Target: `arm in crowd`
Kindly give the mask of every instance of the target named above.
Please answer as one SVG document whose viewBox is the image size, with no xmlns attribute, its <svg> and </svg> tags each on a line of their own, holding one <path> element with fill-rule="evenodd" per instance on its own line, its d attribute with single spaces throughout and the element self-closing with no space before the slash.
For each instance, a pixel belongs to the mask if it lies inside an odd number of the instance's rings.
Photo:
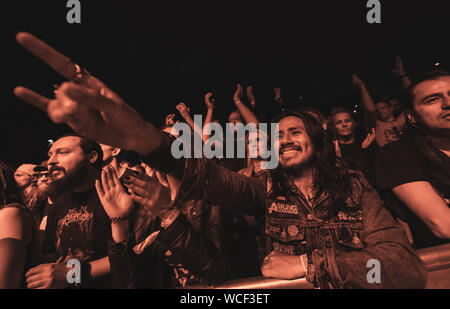
<svg viewBox="0 0 450 309">
<path fill-rule="evenodd" d="M 190 111 L 183 102 L 180 102 L 176 107 L 180 114 L 185 120 L 188 125 L 198 134 L 202 137 L 203 142 L 205 142 L 205 140 L 202 131 L 193 120 L 190 114 Z"/>
<path fill-rule="evenodd" d="M 422 170 L 420 164 L 411 164 L 411 154 L 405 151 L 394 148 L 391 144 L 390 147 L 385 147 L 376 155 L 375 165 L 377 173 L 378 185 L 381 190 L 391 190 L 399 200 L 410 209 L 430 230 L 436 236 L 443 239 L 450 239 L 450 209 L 445 201 L 427 179 Z"/>
<path fill-rule="evenodd" d="M 244 119 L 246 123 L 254 123 L 257 127 L 259 123 L 259 122 L 254 113 L 246 106 L 242 102 L 243 89 L 241 85 L 237 83 L 237 88 L 233 97 L 234 102 L 240 113 Z"/>
<path fill-rule="evenodd" d="M 280 105 L 280 106 L 284 106 L 285 104 L 285 103 L 281 96 L 281 89 L 279 88 L 274 88 L 274 101 Z"/>
<path fill-rule="evenodd" d="M 373 100 L 368 91 L 364 82 L 355 74 L 352 75 L 352 80 L 353 84 L 357 87 L 360 93 L 363 104 L 365 117 L 367 123 L 369 127 L 375 127 L 376 119 L 376 108 Z"/>
<path fill-rule="evenodd" d="M 0 210 L 0 223 L 2 228 L 0 230 L 0 260 L 2 261 L 0 265 L 0 289 L 20 288 L 22 278 L 25 264 L 27 233 L 30 234 L 27 230 L 29 226 L 25 225 L 18 208 L 14 207 L 10 207 Z"/>
<path fill-rule="evenodd" d="M 205 104 L 207 107 L 207 113 L 204 122 L 203 126 L 202 139 L 205 143 L 209 136 L 210 135 L 205 134 L 205 127 L 213 121 L 214 105 L 215 100 L 212 92 L 209 92 L 204 96 Z"/>
<path fill-rule="evenodd" d="M 397 56 L 395 60 L 395 65 L 393 70 L 392 71 L 400 80 L 405 91 L 408 89 L 411 84 L 411 80 L 404 70 L 404 68 L 402 60 L 400 56 Z"/>
<path fill-rule="evenodd" d="M 253 110 L 255 110 L 256 106 L 256 101 L 255 97 L 253 93 L 253 87 L 254 86 L 250 85 L 246 88 L 246 91 L 247 97 Z"/>
<path fill-rule="evenodd" d="M 417 181 L 399 185 L 392 188 L 393 193 L 415 214 L 424 222 L 435 236 L 444 239 L 450 239 L 450 209 L 446 203 L 429 182 L 423 181 Z"/>
</svg>

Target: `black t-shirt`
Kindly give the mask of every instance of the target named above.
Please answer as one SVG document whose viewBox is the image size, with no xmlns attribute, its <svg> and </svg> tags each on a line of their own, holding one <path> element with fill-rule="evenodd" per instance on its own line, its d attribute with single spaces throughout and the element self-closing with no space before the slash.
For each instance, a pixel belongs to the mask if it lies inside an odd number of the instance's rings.
<svg viewBox="0 0 450 309">
<path fill-rule="evenodd" d="M 377 145 L 373 142 L 370 146 L 365 149 L 361 149 L 361 141 L 358 140 L 354 142 L 349 144 L 341 144 L 339 145 L 341 153 L 343 159 L 352 170 L 357 170 L 361 171 L 367 180 L 374 186 L 375 181 L 372 162 L 377 149 Z"/>
<path fill-rule="evenodd" d="M 426 181 L 433 185 L 434 189 L 439 193 L 449 206 L 450 188 L 437 178 L 432 176 L 426 165 L 428 161 L 421 156 L 416 146 L 403 136 L 399 141 L 393 142 L 381 148 L 377 154 L 375 162 L 376 177 L 377 185 L 384 200 L 387 206 L 395 216 L 408 223 L 414 238 L 414 244 L 416 248 L 420 248 L 429 247 L 450 242 L 450 241 L 436 237 L 420 218 L 419 218 L 405 205 L 398 199 L 392 191 L 393 188 L 402 184 L 419 181 Z M 450 174 L 450 158 L 442 153 L 442 158 L 446 163 L 443 168 L 447 170 L 447 174 Z"/>
<path fill-rule="evenodd" d="M 90 262 L 107 256 L 108 242 L 108 237 L 111 232 L 109 220 L 101 204 L 95 189 L 93 188 L 85 192 L 79 193 L 71 193 L 58 200 L 52 207 L 49 212 L 43 244 L 43 255 L 55 255 L 55 260 L 49 262 L 64 261 L 71 259 L 77 259 L 81 262 L 85 261 Z M 102 280 L 101 288 L 105 282 Z"/>
</svg>

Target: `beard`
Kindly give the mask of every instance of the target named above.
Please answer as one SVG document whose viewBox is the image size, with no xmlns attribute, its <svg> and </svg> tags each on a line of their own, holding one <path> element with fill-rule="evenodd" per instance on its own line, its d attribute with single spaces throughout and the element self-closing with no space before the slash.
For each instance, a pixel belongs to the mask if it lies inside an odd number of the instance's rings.
<svg viewBox="0 0 450 309">
<path fill-rule="evenodd" d="M 53 166 L 50 170 L 50 175 L 55 171 L 59 171 L 64 173 L 64 177 L 58 179 L 54 179 L 53 177 L 48 189 L 48 194 L 52 196 L 58 196 L 65 192 L 73 191 L 76 187 L 80 186 L 85 178 L 87 177 L 89 169 L 87 160 L 84 160 L 78 164 L 74 169 L 69 172 L 66 171 L 65 168 L 58 166 Z"/>
</svg>

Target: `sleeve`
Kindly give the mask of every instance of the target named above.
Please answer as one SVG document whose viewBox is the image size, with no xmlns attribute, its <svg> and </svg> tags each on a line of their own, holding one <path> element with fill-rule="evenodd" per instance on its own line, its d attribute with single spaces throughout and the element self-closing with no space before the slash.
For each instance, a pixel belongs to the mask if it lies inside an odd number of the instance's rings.
<svg viewBox="0 0 450 309">
<path fill-rule="evenodd" d="M 399 147 L 403 145 L 396 142 L 388 145 L 379 150 L 375 159 L 375 168 L 377 185 L 380 190 L 391 189 L 402 184 L 418 181 L 426 181 L 428 180 L 417 158 L 415 158 L 414 154 L 405 147 Z"/>
<path fill-rule="evenodd" d="M 188 270 L 203 284 L 214 286 L 223 282 L 227 279 L 229 242 L 227 239 L 230 235 L 229 231 L 225 231 L 224 226 L 222 211 L 219 207 L 213 206 L 207 214 L 204 231 L 196 231 L 185 216 L 181 214 L 166 230 L 162 230 L 158 237 L 159 242 L 171 252 L 166 255 L 166 262 L 173 265 L 179 265 Z"/>
<path fill-rule="evenodd" d="M 383 204 L 377 192 L 363 179 L 364 183 L 362 197 L 363 227 L 361 237 L 366 247 L 362 249 L 339 253 L 335 255 L 332 251 L 327 252 L 315 251 L 312 256 L 316 275 L 321 286 L 325 286 L 327 277 L 340 288 L 412 288 L 416 289 L 426 287 L 427 272 L 422 262 L 410 245 L 406 235 L 400 225 L 398 225 Z M 370 277 L 378 271 L 376 264 L 379 264 L 379 280 L 373 281 Z"/>
<path fill-rule="evenodd" d="M 267 174 L 263 173 L 259 176 L 254 178 L 250 178 L 231 171 L 224 167 L 217 164 L 211 160 L 205 159 L 187 159 L 186 166 L 177 198 L 188 195 L 190 199 L 200 199 L 202 195 L 206 196 L 207 200 L 210 205 L 216 205 L 227 208 L 237 213 L 243 214 L 256 215 L 264 209 L 266 194 Z"/>
<path fill-rule="evenodd" d="M 108 240 L 108 256 L 110 264 L 110 272 L 112 287 L 118 289 L 132 289 L 136 288 L 135 280 L 135 276 L 133 270 L 131 258 L 131 248 L 132 238 L 130 233 L 125 241 L 119 243 L 115 243 L 110 237 Z"/>
</svg>

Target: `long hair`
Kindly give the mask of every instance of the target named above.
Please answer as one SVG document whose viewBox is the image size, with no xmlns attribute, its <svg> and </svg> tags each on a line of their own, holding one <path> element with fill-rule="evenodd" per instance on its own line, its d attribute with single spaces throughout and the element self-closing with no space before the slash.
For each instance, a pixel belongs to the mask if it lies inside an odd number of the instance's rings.
<svg viewBox="0 0 450 309">
<path fill-rule="evenodd" d="M 16 203 L 22 204 L 22 201 L 20 197 L 20 192 L 15 182 L 14 177 L 13 170 L 7 165 L 0 160 L 0 210 L 4 205 Z"/>
<path fill-rule="evenodd" d="M 431 178 L 437 180 L 438 183 L 432 184 L 435 186 L 439 186 L 443 185 L 450 189 L 450 177 L 448 163 L 448 157 L 435 147 L 428 136 L 429 134 L 428 130 L 424 125 L 419 122 L 409 124 L 406 134 L 403 137 L 413 145 L 418 151 L 419 156 L 422 158 L 421 162 Z M 407 91 L 406 98 L 407 96 L 407 106 L 415 115 L 413 102 L 414 100 L 414 90 L 416 86 L 425 81 L 432 80 L 436 80 L 442 77 L 450 77 L 449 73 L 442 71 L 434 71 L 423 75 L 416 79 L 410 86 Z"/>
<path fill-rule="evenodd" d="M 351 180 L 354 174 L 350 173 L 346 165 L 341 159 L 337 157 L 332 140 L 331 129 L 324 130 L 321 122 L 307 112 L 303 111 L 291 111 L 293 110 L 282 113 L 274 119 L 279 120 L 288 116 L 295 116 L 302 120 L 305 126 L 306 131 L 314 146 L 314 150 L 313 163 L 314 167 L 313 174 L 314 200 L 324 193 L 327 193 L 335 206 L 333 211 L 339 210 L 348 196 L 351 194 L 352 187 Z M 284 196 L 289 195 L 294 184 L 294 177 L 280 167 L 271 171 L 272 187 L 272 193 L 277 195 L 279 194 Z"/>
</svg>

